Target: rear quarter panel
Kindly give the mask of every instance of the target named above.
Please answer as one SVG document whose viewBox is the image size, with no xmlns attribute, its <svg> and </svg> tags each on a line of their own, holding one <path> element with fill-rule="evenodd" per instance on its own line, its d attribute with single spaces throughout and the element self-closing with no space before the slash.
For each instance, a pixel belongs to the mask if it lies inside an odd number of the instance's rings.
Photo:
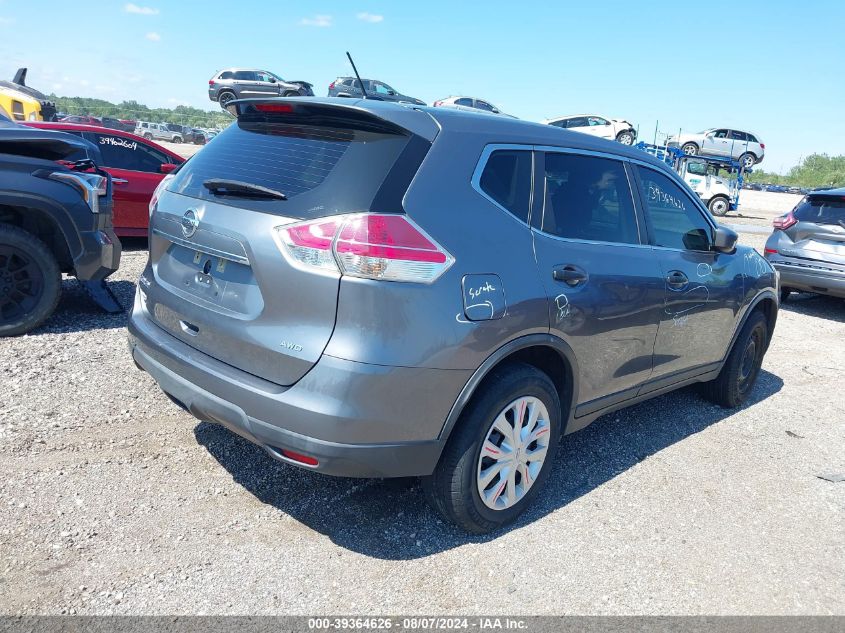
<svg viewBox="0 0 845 633">
<path fill-rule="evenodd" d="M 337 319 L 334 334 L 324 353 L 335 357 L 382 365 L 452 369 L 475 369 L 499 347 L 520 335 L 549 332 L 547 299 L 534 262 L 532 235 L 528 226 L 497 206 L 472 188 L 472 176 L 485 145 L 496 141 L 487 134 L 444 131 L 438 136 L 404 198 L 404 208 L 408 215 L 456 259 L 451 268 L 432 284 L 380 282 L 343 277 L 340 284 Z M 465 317 L 462 284 L 464 275 L 496 274 L 501 279 L 506 305 L 503 317 L 492 320 L 470 321 Z"/>
</svg>

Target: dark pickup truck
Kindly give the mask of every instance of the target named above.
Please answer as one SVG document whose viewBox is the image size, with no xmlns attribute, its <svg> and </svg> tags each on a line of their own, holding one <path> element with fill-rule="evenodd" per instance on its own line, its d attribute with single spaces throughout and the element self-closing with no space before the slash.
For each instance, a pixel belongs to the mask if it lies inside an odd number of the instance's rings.
<svg viewBox="0 0 845 633">
<path fill-rule="evenodd" d="M 122 309 L 108 290 L 104 280 L 119 267 L 121 245 L 112 228 L 112 186 L 110 176 L 84 157 L 88 142 L 69 134 L 20 126 L 0 116 L 0 337 L 23 334 L 39 326 L 56 309 L 61 293 L 61 272 L 74 275 L 97 303 L 112 313 Z"/>
</svg>

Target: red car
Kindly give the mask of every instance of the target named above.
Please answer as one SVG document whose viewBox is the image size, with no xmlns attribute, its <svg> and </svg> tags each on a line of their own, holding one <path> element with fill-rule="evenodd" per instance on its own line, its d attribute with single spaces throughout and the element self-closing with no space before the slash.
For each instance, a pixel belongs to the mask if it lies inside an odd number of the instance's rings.
<svg viewBox="0 0 845 633">
<path fill-rule="evenodd" d="M 185 159 L 153 142 L 127 132 L 99 127 L 62 122 L 41 122 L 27 123 L 32 127 L 55 130 L 76 134 L 97 145 L 99 156 L 79 156 L 72 159 L 90 158 L 112 176 L 114 209 L 113 218 L 115 233 L 119 236 L 147 236 L 149 217 L 148 205 L 152 194 L 164 175 L 175 170 Z"/>
</svg>

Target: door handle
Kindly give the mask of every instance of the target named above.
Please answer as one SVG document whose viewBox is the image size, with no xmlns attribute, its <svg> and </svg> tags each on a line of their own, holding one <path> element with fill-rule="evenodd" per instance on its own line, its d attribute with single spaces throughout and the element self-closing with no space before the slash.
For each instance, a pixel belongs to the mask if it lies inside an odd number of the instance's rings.
<svg viewBox="0 0 845 633">
<path fill-rule="evenodd" d="M 553 269 L 553 276 L 554 280 L 563 282 L 572 287 L 577 286 L 587 281 L 588 276 L 584 271 L 572 265 L 565 265 L 567 266 L 558 267 Z"/>
<path fill-rule="evenodd" d="M 674 290 L 681 290 L 687 286 L 689 282 L 688 277 L 681 271 L 672 271 L 666 278 L 667 285 Z"/>
<path fill-rule="evenodd" d="M 116 185 L 121 185 L 129 183 L 127 179 L 113 177 L 112 179 L 112 183 Z"/>
</svg>

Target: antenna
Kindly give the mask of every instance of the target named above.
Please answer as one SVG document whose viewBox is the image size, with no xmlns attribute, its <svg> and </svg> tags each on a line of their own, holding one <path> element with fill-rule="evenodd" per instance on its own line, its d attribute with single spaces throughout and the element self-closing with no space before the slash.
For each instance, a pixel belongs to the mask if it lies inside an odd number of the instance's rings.
<svg viewBox="0 0 845 633">
<path fill-rule="evenodd" d="M 360 86 L 364 99 L 367 99 L 368 97 L 366 90 L 358 72 L 354 62 L 349 52 L 347 50 L 346 54 L 349 60 Z"/>
</svg>

